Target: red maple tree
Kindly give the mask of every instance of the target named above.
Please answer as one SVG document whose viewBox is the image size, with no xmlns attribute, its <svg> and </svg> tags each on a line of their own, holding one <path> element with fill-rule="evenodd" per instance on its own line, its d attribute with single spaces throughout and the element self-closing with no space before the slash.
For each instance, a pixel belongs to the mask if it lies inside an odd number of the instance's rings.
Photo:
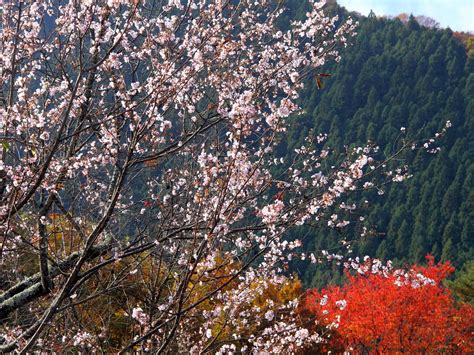
<svg viewBox="0 0 474 355">
<path fill-rule="evenodd" d="M 331 350 L 349 350 L 373 353 L 400 352 L 433 352 L 437 351 L 458 352 L 472 351 L 474 347 L 473 335 L 474 313 L 473 307 L 467 304 L 457 304 L 449 290 L 440 283 L 455 270 L 449 263 L 435 264 L 433 257 L 429 256 L 427 267 L 415 266 L 409 271 L 396 270 L 389 273 L 375 273 L 369 272 L 364 274 L 348 275 L 348 282 L 342 287 L 333 286 L 320 291 L 314 289 L 307 292 L 302 310 L 306 315 L 311 315 L 317 319 L 317 326 L 333 333 L 332 339 L 328 345 Z"/>
</svg>

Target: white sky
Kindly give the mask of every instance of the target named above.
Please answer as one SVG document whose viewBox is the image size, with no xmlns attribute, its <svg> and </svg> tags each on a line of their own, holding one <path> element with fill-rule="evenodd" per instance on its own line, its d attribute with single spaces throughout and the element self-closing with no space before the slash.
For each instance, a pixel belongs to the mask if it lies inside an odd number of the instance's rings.
<svg viewBox="0 0 474 355">
<path fill-rule="evenodd" d="M 460 31 L 474 31 L 474 0 L 338 0 L 338 3 L 350 10 L 359 12 L 365 15 L 369 14 L 372 9 L 376 15 L 397 15 L 403 12 L 415 15 L 424 15 L 432 18 L 441 24 L 442 27 L 449 27 L 453 30 Z"/>
</svg>

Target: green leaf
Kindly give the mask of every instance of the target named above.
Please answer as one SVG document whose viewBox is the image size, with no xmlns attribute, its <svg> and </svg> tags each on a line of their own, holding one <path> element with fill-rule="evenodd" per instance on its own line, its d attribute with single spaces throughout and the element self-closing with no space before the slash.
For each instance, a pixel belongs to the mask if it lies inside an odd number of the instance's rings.
<svg viewBox="0 0 474 355">
<path fill-rule="evenodd" d="M 9 151 L 10 149 L 10 144 L 8 142 L 4 141 L 2 141 L 2 146 L 5 151 Z"/>
</svg>

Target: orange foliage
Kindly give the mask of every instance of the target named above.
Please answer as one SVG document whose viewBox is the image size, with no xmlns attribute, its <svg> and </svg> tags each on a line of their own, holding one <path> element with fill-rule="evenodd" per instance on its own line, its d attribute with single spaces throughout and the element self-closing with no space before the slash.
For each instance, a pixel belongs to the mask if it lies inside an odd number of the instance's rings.
<svg viewBox="0 0 474 355">
<path fill-rule="evenodd" d="M 319 325 L 334 332 L 329 347 L 339 351 L 351 349 L 355 351 L 374 353 L 399 352 L 465 352 L 473 349 L 472 325 L 474 324 L 474 308 L 467 304 L 457 304 L 448 289 L 442 286 L 441 282 L 455 269 L 447 263 L 435 265 L 432 257 L 428 257 L 427 267 L 414 266 L 408 274 L 394 272 L 386 276 L 378 274 L 348 275 L 348 283 L 342 287 L 330 287 L 321 291 L 311 290 L 306 293 L 303 309 L 304 313 L 314 315 L 319 321 Z"/>
</svg>

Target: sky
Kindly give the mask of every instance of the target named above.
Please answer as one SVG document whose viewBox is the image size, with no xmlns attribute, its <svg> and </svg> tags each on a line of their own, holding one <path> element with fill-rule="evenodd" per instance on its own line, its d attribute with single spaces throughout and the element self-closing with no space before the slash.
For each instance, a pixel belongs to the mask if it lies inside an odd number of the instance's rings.
<svg viewBox="0 0 474 355">
<path fill-rule="evenodd" d="M 403 12 L 415 15 L 424 15 L 432 18 L 441 24 L 441 27 L 449 27 L 453 30 L 458 31 L 474 31 L 474 0 L 337 0 L 337 2 L 352 11 L 356 11 L 365 15 L 369 14 L 372 9 L 376 15 L 397 15 Z"/>
</svg>

